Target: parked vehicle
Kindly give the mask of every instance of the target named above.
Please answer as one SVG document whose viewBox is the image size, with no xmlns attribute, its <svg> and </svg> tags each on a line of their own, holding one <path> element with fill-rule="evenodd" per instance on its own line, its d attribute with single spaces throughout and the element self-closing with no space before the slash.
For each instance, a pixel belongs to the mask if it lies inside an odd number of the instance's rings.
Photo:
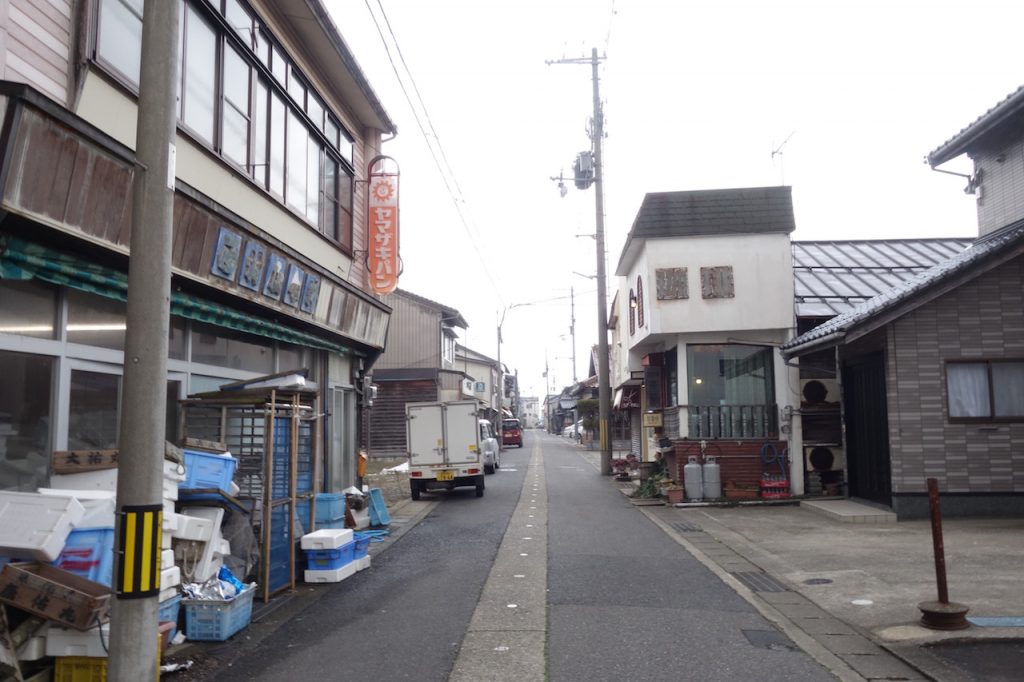
<svg viewBox="0 0 1024 682">
<path fill-rule="evenodd" d="M 481 442 L 481 435 L 484 431 L 478 418 L 476 401 L 406 403 L 407 441 L 411 499 L 418 500 L 422 491 L 441 488 L 449 490 L 463 486 L 474 486 L 477 498 L 484 496 L 484 446 Z M 492 447 L 497 451 L 496 440 Z"/>
<path fill-rule="evenodd" d="M 502 423 L 502 444 L 507 446 L 510 445 L 516 445 L 521 448 L 523 447 L 521 425 L 518 419 L 512 418 L 510 419 L 504 419 Z"/>
<path fill-rule="evenodd" d="M 568 438 L 581 438 L 584 431 L 582 418 L 574 424 L 570 424 L 563 428 L 561 435 Z"/>
<path fill-rule="evenodd" d="M 491 422 L 483 419 L 479 419 L 480 441 L 484 457 L 484 474 L 494 474 L 496 469 L 500 468 L 500 449 L 498 445 L 498 441 L 495 436 Z"/>
</svg>

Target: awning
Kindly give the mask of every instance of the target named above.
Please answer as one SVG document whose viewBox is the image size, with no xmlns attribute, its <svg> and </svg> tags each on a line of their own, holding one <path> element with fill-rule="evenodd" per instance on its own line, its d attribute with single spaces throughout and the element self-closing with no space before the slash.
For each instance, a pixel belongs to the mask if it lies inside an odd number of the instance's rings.
<svg viewBox="0 0 1024 682">
<path fill-rule="evenodd" d="M 29 280 L 36 278 L 55 284 L 125 302 L 128 295 L 128 274 L 40 245 L 9 236 L 0 246 L 0 279 Z M 170 309 L 172 315 L 306 347 L 318 348 L 344 354 L 350 352 L 348 348 L 332 341 L 285 325 L 248 314 L 230 307 L 186 293 L 172 290 Z"/>
</svg>

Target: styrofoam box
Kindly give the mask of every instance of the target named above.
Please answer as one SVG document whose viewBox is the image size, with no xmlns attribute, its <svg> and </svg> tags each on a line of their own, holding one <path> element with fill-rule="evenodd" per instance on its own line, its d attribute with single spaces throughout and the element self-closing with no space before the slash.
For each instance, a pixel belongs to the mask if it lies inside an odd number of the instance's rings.
<svg viewBox="0 0 1024 682">
<path fill-rule="evenodd" d="M 37 492 L 44 495 L 59 496 L 71 496 L 78 500 L 83 506 L 85 510 L 84 517 L 75 525 L 79 527 L 114 527 L 116 500 L 116 493 L 111 491 L 92 489 L 82 489 L 38 488 Z"/>
<path fill-rule="evenodd" d="M 367 555 L 355 560 L 354 563 L 356 566 L 357 571 L 365 570 L 370 567 L 371 563 L 371 557 Z"/>
<path fill-rule="evenodd" d="M 161 550 L 167 550 L 171 549 L 173 552 L 173 539 L 171 535 L 166 532 L 161 532 Z"/>
<path fill-rule="evenodd" d="M 214 546 L 214 554 L 221 556 L 229 556 L 231 552 L 230 551 L 230 543 L 226 538 L 221 538 L 219 542 Z"/>
<path fill-rule="evenodd" d="M 181 584 L 181 570 L 176 564 L 161 570 L 160 584 L 161 588 L 173 587 Z"/>
<path fill-rule="evenodd" d="M 17 650 L 17 659 L 20 661 L 36 661 L 46 656 L 46 637 L 42 635 L 35 635 L 23 643 Z"/>
<path fill-rule="evenodd" d="M 357 568 L 355 562 L 350 562 L 341 568 L 330 570 L 306 570 L 304 573 L 304 581 L 307 583 L 334 583 L 339 582 L 355 574 Z"/>
<path fill-rule="evenodd" d="M 112 491 L 116 491 L 117 485 L 117 468 L 106 469 L 67 474 L 53 474 L 50 478 L 50 488 L 63 488 L 79 490 L 88 489 Z"/>
<path fill-rule="evenodd" d="M 47 656 L 75 656 L 106 657 L 107 653 L 103 646 L 103 641 L 110 642 L 110 623 L 102 624 L 102 641 L 99 627 L 93 627 L 84 631 L 61 628 L 52 624 L 48 625 L 46 632 L 46 643 L 45 647 Z"/>
<path fill-rule="evenodd" d="M 350 529 L 321 529 L 305 535 L 301 539 L 300 545 L 302 550 L 323 550 L 336 549 L 352 541 L 354 532 Z"/>
<path fill-rule="evenodd" d="M 165 459 L 164 461 L 163 472 L 165 479 L 177 482 L 185 480 L 186 474 L 184 464 L 178 464 L 172 461 Z"/>
<path fill-rule="evenodd" d="M 164 500 L 178 500 L 179 496 L 178 491 L 178 482 L 164 478 L 162 485 L 162 495 Z"/>
<path fill-rule="evenodd" d="M 66 497 L 6 491 L 0 491 L 0 554 L 51 562 L 58 557 L 73 526 L 83 518 L 85 510 L 81 503 L 72 497 Z"/>
<path fill-rule="evenodd" d="M 159 596 L 159 601 L 162 603 L 168 600 L 173 598 L 181 592 L 178 586 L 163 586 L 160 591 Z"/>
<path fill-rule="evenodd" d="M 165 511 L 162 521 L 162 530 L 164 535 L 168 536 L 178 528 L 178 514 L 174 513 L 168 513 Z"/>
<path fill-rule="evenodd" d="M 185 540 L 192 540 L 204 542 L 208 542 L 213 538 L 214 532 L 213 520 L 183 513 L 177 515 L 177 528 L 171 531 L 172 537 Z"/>
<path fill-rule="evenodd" d="M 175 513 L 175 502 L 171 500 L 164 499 L 163 504 L 163 512 L 165 521 L 167 517 Z"/>
<path fill-rule="evenodd" d="M 170 566 L 174 565 L 174 554 L 173 549 L 167 548 L 162 548 L 161 555 L 161 569 L 165 569 L 170 567 Z"/>
</svg>

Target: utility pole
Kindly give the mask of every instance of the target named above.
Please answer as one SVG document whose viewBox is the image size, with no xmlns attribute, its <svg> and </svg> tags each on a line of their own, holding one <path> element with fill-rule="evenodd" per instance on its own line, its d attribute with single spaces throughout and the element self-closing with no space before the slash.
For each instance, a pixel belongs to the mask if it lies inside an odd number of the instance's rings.
<svg viewBox="0 0 1024 682">
<path fill-rule="evenodd" d="M 571 285 L 570 290 L 571 314 L 571 324 L 570 329 L 572 340 L 572 361 L 573 365 L 572 374 L 573 385 L 577 385 L 577 365 L 575 333 L 574 298 L 574 289 Z M 574 437 L 578 443 L 580 440 L 578 423 L 580 419 L 574 419 Z M 573 416 L 578 417 L 578 413 Z"/>
<path fill-rule="evenodd" d="M 119 441 L 114 590 L 110 629 L 109 678 L 112 682 L 134 682 L 158 678 L 158 654 L 157 650 L 160 536 L 162 521 L 162 480 L 166 433 L 165 429 L 173 206 L 175 177 L 174 154 L 177 73 L 178 5 L 172 2 L 146 2 L 144 7 L 133 199 L 124 366 L 124 395 Z M 130 553 L 120 548 L 138 546 L 138 550 Z"/>
<path fill-rule="evenodd" d="M 594 123 L 591 140 L 593 148 L 596 221 L 597 280 L 598 286 L 598 351 L 599 417 L 601 457 L 601 473 L 607 475 L 611 473 L 611 447 L 609 423 L 611 411 L 611 391 L 610 386 L 605 263 L 602 146 L 604 133 L 603 116 L 600 99 L 598 67 L 600 60 L 597 49 L 593 47 L 590 59 L 574 58 L 548 61 L 547 64 L 590 64 L 592 68 L 593 100 L 593 115 Z"/>
</svg>

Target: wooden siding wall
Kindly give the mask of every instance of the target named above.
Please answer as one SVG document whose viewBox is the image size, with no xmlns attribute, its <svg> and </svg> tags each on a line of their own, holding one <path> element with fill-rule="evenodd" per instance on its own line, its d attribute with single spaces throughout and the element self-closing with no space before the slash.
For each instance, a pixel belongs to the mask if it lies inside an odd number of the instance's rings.
<svg viewBox="0 0 1024 682">
<path fill-rule="evenodd" d="M 985 235 L 1024 218 L 1024 136 L 999 149 L 989 152 L 979 153 L 975 159 L 975 170 L 980 169 L 982 174 L 980 196 L 977 203 L 979 234 Z M 1003 161 L 996 161 L 1000 156 Z"/>
<path fill-rule="evenodd" d="M 941 491 L 955 493 L 1024 492 L 1024 423 L 955 424 L 948 421 L 944 363 L 948 360 L 978 358 L 1024 358 L 1024 255 L 1009 262 L 910 313 L 889 327 L 887 361 L 887 390 L 893 493 L 925 493 L 927 477 L 937 477 Z"/>
<path fill-rule="evenodd" d="M 386 350 L 373 366 L 377 369 L 441 368 L 441 317 L 440 312 L 405 296 L 400 291 L 383 297 L 383 302 L 392 307 Z"/>
<path fill-rule="evenodd" d="M 68 92 L 72 15 L 71 0 L 7 0 L 0 3 L 0 10 L 5 10 L 0 17 L 0 57 L 2 64 L 0 75 L 2 79 L 29 84 L 57 102 L 66 106 L 68 102 Z"/>
<path fill-rule="evenodd" d="M 438 390 L 434 380 L 409 380 L 407 381 L 383 382 L 378 383 L 378 393 L 372 409 L 363 411 L 367 418 L 363 432 L 364 448 L 368 436 L 370 457 L 407 457 L 406 437 L 405 406 L 407 402 L 423 402 L 438 400 Z"/>
</svg>

